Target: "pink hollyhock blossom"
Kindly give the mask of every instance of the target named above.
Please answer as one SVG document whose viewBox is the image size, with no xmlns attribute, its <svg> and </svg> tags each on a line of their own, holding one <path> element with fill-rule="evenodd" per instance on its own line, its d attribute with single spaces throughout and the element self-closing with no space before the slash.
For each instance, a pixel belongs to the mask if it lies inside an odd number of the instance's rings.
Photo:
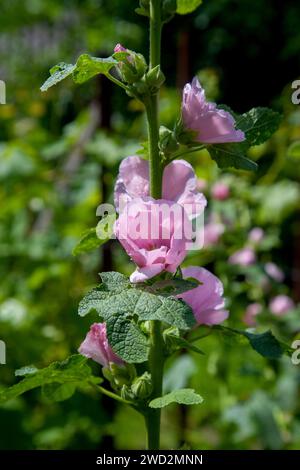
<svg viewBox="0 0 300 470">
<path fill-rule="evenodd" d="M 259 227 L 255 227 L 251 229 L 249 233 L 248 238 L 251 242 L 258 243 L 262 241 L 264 237 L 265 233 L 263 229 Z"/>
<path fill-rule="evenodd" d="M 208 222 L 204 227 L 204 247 L 207 247 L 215 245 L 219 242 L 221 235 L 225 232 L 225 228 L 224 224 L 217 222 L 213 221 Z"/>
<path fill-rule="evenodd" d="M 256 259 L 256 255 L 253 249 L 249 247 L 246 247 L 239 250 L 230 256 L 229 261 L 230 264 L 245 266 L 251 265 L 255 263 Z"/>
<path fill-rule="evenodd" d="M 284 279 L 284 274 L 282 270 L 274 263 L 273 262 L 269 262 L 265 264 L 265 270 L 268 275 L 273 279 L 278 282 L 282 282 Z"/>
<path fill-rule="evenodd" d="M 104 367 L 108 366 L 110 362 L 119 365 L 123 365 L 124 361 L 115 354 L 109 344 L 107 338 L 106 331 L 106 327 L 105 323 L 94 323 L 91 327 L 85 339 L 82 343 L 78 350 L 80 354 L 84 356 L 92 359 L 96 362 L 100 364 Z"/>
<path fill-rule="evenodd" d="M 128 50 L 122 46 L 122 45 L 118 43 L 115 47 L 114 50 L 115 53 L 121 52 L 125 52 Z"/>
<path fill-rule="evenodd" d="M 213 199 L 221 201 L 228 199 L 230 195 L 230 191 L 229 187 L 226 183 L 219 181 L 221 182 L 216 182 L 213 186 L 211 192 Z"/>
<path fill-rule="evenodd" d="M 205 92 L 201 86 L 196 76 L 191 83 L 186 84 L 183 91 L 182 112 L 183 124 L 189 129 L 197 132 L 197 140 L 202 143 L 215 143 L 238 142 L 245 140 L 245 134 L 240 130 L 235 129 L 235 121 L 232 115 L 227 111 L 217 108 L 216 104 L 206 101 Z"/>
<path fill-rule="evenodd" d="M 184 160 L 175 160 L 167 165 L 164 170 L 162 188 L 162 199 L 176 202 L 184 207 L 189 217 L 193 218 L 198 216 L 203 212 L 207 202 L 205 196 L 197 190 L 197 178 L 191 165 Z M 114 196 L 116 209 L 120 212 L 129 200 L 139 197 L 144 197 L 149 196 L 149 162 L 137 156 L 131 156 L 124 159 L 120 164 L 119 173 L 116 183 Z"/>
<path fill-rule="evenodd" d="M 187 292 L 178 295 L 178 297 L 184 300 L 192 309 L 196 320 L 198 324 L 212 325 L 221 323 L 228 318 L 229 314 L 228 310 L 224 310 L 225 304 L 223 296 L 223 286 L 220 280 L 214 275 L 204 268 L 194 266 L 182 269 L 183 277 L 186 278 L 194 278 L 201 282 L 202 284 L 195 288 Z"/>
<path fill-rule="evenodd" d="M 261 304 L 257 303 L 251 303 L 253 304 L 249 304 L 245 312 L 245 314 L 243 318 L 244 322 L 249 326 L 255 326 L 256 323 L 255 318 L 257 315 L 261 313 L 262 309 L 262 308 Z"/>
<path fill-rule="evenodd" d="M 115 234 L 133 261 L 137 264 L 138 268 L 130 277 L 131 282 L 141 282 L 151 278 L 163 271 L 174 272 L 184 259 L 186 254 L 186 244 L 191 240 L 192 234 L 192 226 L 182 206 L 173 202 L 164 200 L 155 200 L 149 197 L 147 198 L 138 198 L 129 202 L 121 213 L 115 224 Z"/>
<path fill-rule="evenodd" d="M 283 315 L 287 313 L 295 307 L 295 305 L 292 299 L 286 295 L 278 295 L 271 300 L 269 306 L 270 311 L 275 315 L 279 316 Z"/>
</svg>

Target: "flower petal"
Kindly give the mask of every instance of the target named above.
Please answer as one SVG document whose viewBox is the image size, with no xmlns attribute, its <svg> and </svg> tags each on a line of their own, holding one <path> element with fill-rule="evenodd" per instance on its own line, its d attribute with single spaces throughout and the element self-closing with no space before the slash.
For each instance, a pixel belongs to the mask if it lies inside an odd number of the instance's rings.
<svg viewBox="0 0 300 470">
<path fill-rule="evenodd" d="M 130 156 L 121 161 L 119 172 L 115 187 L 114 200 L 117 211 L 125 206 L 125 204 L 134 198 L 148 196 L 149 194 L 149 166 L 147 161 L 137 156 Z"/>
<path fill-rule="evenodd" d="M 217 143 L 240 142 L 246 139 L 244 132 L 235 128 L 235 121 L 232 115 L 228 112 L 222 109 L 217 108 L 216 104 L 206 101 L 205 92 L 196 76 L 190 84 L 185 85 L 183 92 L 182 111 L 182 115 L 184 123 L 187 128 L 197 132 L 197 140 L 202 143 Z"/>
<path fill-rule="evenodd" d="M 199 216 L 203 212 L 207 202 L 205 196 L 197 190 L 197 178 L 193 168 L 189 163 L 184 160 L 176 160 L 166 165 L 163 176 L 163 198 L 175 201 L 184 207 L 188 215 L 192 218 Z"/>
</svg>

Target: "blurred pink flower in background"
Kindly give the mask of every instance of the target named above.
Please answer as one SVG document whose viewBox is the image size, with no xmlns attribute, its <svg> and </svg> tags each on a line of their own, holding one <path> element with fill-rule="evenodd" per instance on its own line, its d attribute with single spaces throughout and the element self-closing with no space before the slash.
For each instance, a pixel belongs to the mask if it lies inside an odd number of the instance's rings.
<svg viewBox="0 0 300 470">
<path fill-rule="evenodd" d="M 230 256 L 228 260 L 230 264 L 245 266 L 251 265 L 255 263 L 256 259 L 256 255 L 253 249 L 249 247 L 245 247 L 237 251 Z"/>
<path fill-rule="evenodd" d="M 246 310 L 244 315 L 243 320 L 248 326 L 255 326 L 256 322 L 255 317 L 262 312 L 262 308 L 261 304 L 257 303 L 251 303 L 253 304 L 249 304 Z"/>
<path fill-rule="evenodd" d="M 186 243 L 191 240 L 192 232 L 192 226 L 183 207 L 181 205 L 165 200 L 156 200 L 149 197 L 144 199 L 140 198 L 135 199 L 128 203 L 115 224 L 115 234 L 126 251 L 138 267 L 130 277 L 131 282 L 141 282 L 151 278 L 163 271 L 174 272 L 184 259 L 186 254 Z"/>
<path fill-rule="evenodd" d="M 208 325 L 219 324 L 228 318 L 229 314 L 228 310 L 224 310 L 225 304 L 223 296 L 223 284 L 217 277 L 204 268 L 195 266 L 192 266 L 187 268 L 182 268 L 183 278 L 195 278 L 202 283 L 202 284 L 195 288 L 182 294 L 178 295 L 178 297 L 184 300 L 192 309 L 195 317 L 198 324 L 204 324 Z"/>
<path fill-rule="evenodd" d="M 208 185 L 208 184 L 206 180 L 202 178 L 198 178 L 197 181 L 196 186 L 198 190 L 199 191 L 201 192 L 206 190 Z"/>
<path fill-rule="evenodd" d="M 80 346 L 78 350 L 80 354 L 88 358 L 90 358 L 104 367 L 108 366 L 110 362 L 119 365 L 123 365 L 124 361 L 114 353 L 108 342 L 106 332 L 106 327 L 105 323 L 94 323 L 91 327 L 85 339 Z"/>
<path fill-rule="evenodd" d="M 255 227 L 251 229 L 248 236 L 249 241 L 256 243 L 258 243 L 262 241 L 264 237 L 265 233 L 263 229 L 259 227 Z"/>
<path fill-rule="evenodd" d="M 287 313 L 295 307 L 295 305 L 292 299 L 286 295 L 279 295 L 271 299 L 269 306 L 270 311 L 275 315 L 279 316 L 283 315 Z"/>
<path fill-rule="evenodd" d="M 219 242 L 220 238 L 224 232 L 225 230 L 225 226 L 223 223 L 215 221 L 214 222 L 213 217 L 204 227 L 204 247 L 207 247 L 215 245 Z"/>
<path fill-rule="evenodd" d="M 196 77 L 190 83 L 186 84 L 183 91 L 182 108 L 182 114 L 183 122 L 187 129 L 197 132 L 196 138 L 199 142 L 206 143 L 215 143 L 238 142 L 245 140 L 245 135 L 243 131 L 235 129 L 235 121 L 232 115 L 223 109 L 217 108 L 216 104 L 206 101 L 205 92 Z"/>
<path fill-rule="evenodd" d="M 278 282 L 282 282 L 284 279 L 284 274 L 282 270 L 274 263 L 272 262 L 267 262 L 264 267 L 267 274 L 273 279 Z"/>
<path fill-rule="evenodd" d="M 226 183 L 219 181 L 221 182 L 216 182 L 212 187 L 211 192 L 213 199 L 221 201 L 228 199 L 230 195 L 230 191 L 229 187 Z"/>
<path fill-rule="evenodd" d="M 207 203 L 205 196 L 197 190 L 197 178 L 191 165 L 184 160 L 175 160 L 167 165 L 164 170 L 162 188 L 162 199 L 176 202 L 184 207 L 186 211 L 191 218 L 196 217 L 202 213 Z M 129 156 L 121 162 L 115 188 L 114 198 L 117 211 L 126 205 L 126 203 L 138 197 L 144 197 L 149 196 L 149 162 L 137 156 Z"/>
</svg>

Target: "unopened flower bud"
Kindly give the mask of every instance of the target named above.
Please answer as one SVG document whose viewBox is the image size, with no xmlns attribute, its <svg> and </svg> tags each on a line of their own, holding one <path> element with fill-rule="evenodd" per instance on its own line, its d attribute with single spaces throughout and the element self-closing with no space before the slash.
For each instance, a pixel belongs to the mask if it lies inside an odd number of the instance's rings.
<svg viewBox="0 0 300 470">
<path fill-rule="evenodd" d="M 178 147 L 178 144 L 176 140 L 172 131 L 164 126 L 161 126 L 159 130 L 159 135 L 160 139 L 159 144 L 161 150 L 165 153 L 171 153 L 175 151 Z"/>
<path fill-rule="evenodd" d="M 110 366 L 110 370 L 113 380 L 116 385 L 116 386 L 120 387 L 125 384 L 131 384 L 133 379 L 135 378 L 136 374 L 134 366 L 130 364 L 126 364 L 126 366 L 125 367 L 121 367 L 116 364 L 111 363 Z"/>
<path fill-rule="evenodd" d="M 125 400 L 129 401 L 133 401 L 135 398 L 135 397 L 130 387 L 126 385 L 123 385 L 121 389 L 121 397 Z"/>
<path fill-rule="evenodd" d="M 135 379 L 131 387 L 131 389 L 135 397 L 142 399 L 149 397 L 152 391 L 152 385 L 150 373 L 146 372 L 143 375 Z"/>
<path fill-rule="evenodd" d="M 165 77 L 162 71 L 161 70 L 159 65 L 157 65 L 157 66 L 147 72 L 146 77 L 146 82 L 149 87 L 151 92 L 155 93 L 161 86 L 164 82 L 165 81 Z"/>
<path fill-rule="evenodd" d="M 147 64 L 143 55 L 130 50 L 125 48 L 121 44 L 117 44 L 114 49 L 113 57 L 119 62 L 117 68 L 123 81 L 132 84 L 138 82 L 142 78 L 145 73 L 147 69 Z"/>
</svg>

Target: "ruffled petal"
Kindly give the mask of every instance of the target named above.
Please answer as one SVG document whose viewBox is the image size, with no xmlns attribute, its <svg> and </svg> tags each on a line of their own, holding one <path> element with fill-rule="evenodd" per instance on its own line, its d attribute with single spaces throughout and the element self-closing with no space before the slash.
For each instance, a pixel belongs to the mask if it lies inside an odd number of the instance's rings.
<svg viewBox="0 0 300 470">
<path fill-rule="evenodd" d="M 119 172 L 115 187 L 114 198 L 115 206 L 117 210 L 124 207 L 126 203 L 137 197 L 144 197 L 149 195 L 149 166 L 147 161 L 137 156 L 130 156 L 121 161 Z"/>
</svg>

